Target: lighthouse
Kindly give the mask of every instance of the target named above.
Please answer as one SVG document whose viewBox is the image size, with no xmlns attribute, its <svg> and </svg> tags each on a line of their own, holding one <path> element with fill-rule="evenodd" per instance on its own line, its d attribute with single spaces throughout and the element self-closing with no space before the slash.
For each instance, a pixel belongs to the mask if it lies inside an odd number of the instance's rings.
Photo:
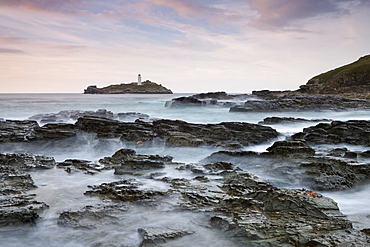
<svg viewBox="0 0 370 247">
<path fill-rule="evenodd" d="M 142 85 L 141 76 L 141 74 L 138 74 L 138 85 Z"/>
</svg>

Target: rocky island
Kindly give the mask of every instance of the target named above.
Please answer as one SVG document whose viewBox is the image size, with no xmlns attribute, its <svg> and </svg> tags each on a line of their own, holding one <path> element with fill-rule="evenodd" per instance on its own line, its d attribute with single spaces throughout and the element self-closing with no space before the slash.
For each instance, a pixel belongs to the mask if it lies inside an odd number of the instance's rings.
<svg viewBox="0 0 370 247">
<path fill-rule="evenodd" d="M 84 90 L 84 94 L 172 94 L 173 92 L 160 84 L 158 84 L 149 80 L 147 80 L 140 83 L 136 82 L 111 85 L 101 88 L 99 88 L 95 85 L 88 86 L 87 89 Z"/>
</svg>

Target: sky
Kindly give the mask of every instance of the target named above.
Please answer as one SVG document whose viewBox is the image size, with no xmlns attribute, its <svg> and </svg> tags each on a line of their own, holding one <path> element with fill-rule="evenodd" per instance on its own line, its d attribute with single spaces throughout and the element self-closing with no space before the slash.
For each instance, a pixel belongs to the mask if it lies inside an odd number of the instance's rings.
<svg viewBox="0 0 370 247">
<path fill-rule="evenodd" d="M 105 86 L 136 81 L 139 72 L 144 80 L 149 80 L 159 83 L 177 93 L 191 93 L 224 91 L 230 93 L 249 93 L 255 90 L 296 90 L 314 76 L 335 68 L 355 61 L 361 57 L 370 54 L 370 0 L 181 0 L 0 0 L 0 93 L 81 93 L 89 85 Z"/>
</svg>

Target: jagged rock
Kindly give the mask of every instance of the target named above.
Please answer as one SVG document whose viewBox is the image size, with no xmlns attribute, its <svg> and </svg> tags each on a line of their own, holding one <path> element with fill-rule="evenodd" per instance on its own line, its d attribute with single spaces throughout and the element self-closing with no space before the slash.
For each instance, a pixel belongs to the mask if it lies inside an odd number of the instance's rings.
<svg viewBox="0 0 370 247">
<path fill-rule="evenodd" d="M 119 138 L 122 140 L 132 142 L 139 146 L 152 143 L 154 141 L 163 142 L 168 146 L 188 146 L 195 147 L 203 145 L 218 146 L 232 149 L 241 148 L 245 146 L 263 143 L 278 136 L 278 132 L 270 127 L 242 122 L 225 122 L 217 124 L 193 124 L 178 120 L 155 120 L 152 122 L 139 121 L 131 122 L 122 122 L 111 119 L 92 116 L 85 116 L 78 119 L 78 121 L 74 124 L 59 123 L 47 124 L 41 127 L 34 121 L 28 121 L 22 122 L 18 121 L 0 123 L 0 142 L 20 142 L 56 140 L 74 137 L 82 131 L 95 134 L 98 139 L 107 138 Z"/>
<path fill-rule="evenodd" d="M 58 162 L 57 165 L 58 168 L 63 168 L 66 172 L 71 173 L 72 173 L 77 170 L 82 171 L 87 174 L 92 174 L 92 175 L 105 169 L 107 169 L 104 165 L 98 164 L 90 161 L 74 159 L 68 159 L 63 162 Z"/>
<path fill-rule="evenodd" d="M 35 195 L 19 195 L 11 197 L 0 197 L 0 227 L 9 226 L 18 226 L 31 225 L 35 225 L 37 220 L 40 218 L 39 213 L 46 209 L 48 206 L 44 203 L 38 202 L 33 199 Z"/>
<path fill-rule="evenodd" d="M 157 246 L 161 244 L 167 243 L 167 242 L 184 236 L 193 234 L 195 232 L 190 229 L 185 229 L 173 227 L 173 228 L 169 227 L 165 228 L 155 227 L 146 227 L 144 228 L 139 228 L 138 231 L 142 239 L 142 240 L 139 246 L 142 247 Z"/>
<path fill-rule="evenodd" d="M 141 171 L 146 170 L 150 170 L 155 169 L 164 168 L 165 164 L 172 164 L 172 156 L 146 155 L 142 155 L 136 154 L 135 150 L 127 149 L 120 149 L 114 154 L 110 157 L 106 157 L 99 160 L 100 164 L 107 166 L 115 167 L 115 174 L 134 174 Z"/>
<path fill-rule="evenodd" d="M 18 170 L 24 171 L 36 168 L 49 169 L 54 167 L 56 163 L 55 162 L 54 158 L 41 155 L 25 154 L 23 153 L 19 154 L 5 153 L 0 153 L 0 164 L 3 165 L 7 166 L 11 166 Z"/>
<path fill-rule="evenodd" d="M 243 100 L 243 99 L 252 97 L 251 95 L 243 94 L 234 95 L 230 95 L 224 92 L 208 92 L 210 93 L 206 93 L 196 94 L 191 96 L 175 98 L 170 101 L 167 101 L 165 105 L 167 107 L 171 107 L 175 108 L 177 107 L 198 106 L 214 105 L 225 106 L 231 106 L 236 104 L 236 101 Z"/>
<path fill-rule="evenodd" d="M 141 142 L 150 141 L 156 138 L 163 139 L 168 146 L 198 146 L 203 145 L 222 146 L 229 147 L 233 145 L 238 147 L 261 143 L 278 136 L 278 133 L 272 128 L 265 126 L 240 122 L 226 122 L 218 124 L 193 124 L 178 120 L 156 120 L 151 123 L 137 121 L 134 123 L 124 123 L 108 119 L 92 117 L 84 117 L 77 120 L 76 127 L 84 131 L 92 133 L 96 133 L 98 137 L 118 137 L 128 141 Z"/>
<path fill-rule="evenodd" d="M 333 96 L 329 96 L 291 95 L 286 95 L 279 97 L 270 99 L 258 100 L 250 100 L 245 102 L 244 105 L 237 105 L 230 108 L 230 112 L 290 112 L 313 111 L 336 111 L 359 110 L 363 110 L 370 109 L 370 101 L 366 100 L 345 98 L 341 97 Z"/>
<path fill-rule="evenodd" d="M 132 121 L 138 119 L 148 119 L 150 116 L 146 114 L 134 112 L 128 112 L 126 113 L 118 113 L 117 116 L 119 120 L 128 121 Z"/>
<path fill-rule="evenodd" d="M 105 109 L 100 109 L 96 111 L 69 110 L 61 111 L 57 113 L 39 114 L 29 117 L 30 120 L 34 120 L 43 123 L 69 122 L 74 121 L 81 117 L 88 116 L 103 117 L 101 118 L 115 119 L 127 121 L 133 121 L 137 119 L 142 118 L 146 119 L 149 118 L 149 115 L 141 113 L 134 112 L 120 113 L 115 114 L 112 112 Z"/>
<path fill-rule="evenodd" d="M 325 119 L 306 119 L 302 118 L 284 117 L 268 117 L 258 123 L 259 124 L 271 125 L 278 124 L 283 124 L 298 123 L 302 123 L 319 122 L 330 122 L 333 120 Z"/>
<path fill-rule="evenodd" d="M 296 141 L 278 141 L 274 143 L 271 147 L 267 148 L 267 152 L 268 151 L 277 156 L 294 157 L 309 157 L 314 155 L 315 154 L 315 150 L 309 147 L 305 142 L 298 140 Z"/>
<path fill-rule="evenodd" d="M 36 121 L 26 120 L 22 121 L 18 120 L 7 120 L 4 122 L 5 121 L 0 121 L 0 142 L 20 142 L 27 141 L 32 133 L 32 132 L 35 127 L 39 127 L 38 123 Z"/>
<path fill-rule="evenodd" d="M 328 191 L 345 190 L 353 187 L 357 184 L 370 181 L 370 164 L 354 164 L 352 160 L 340 160 L 336 158 L 314 156 L 315 151 L 302 141 L 278 141 L 266 150 L 270 152 L 256 153 L 258 152 L 244 151 L 235 152 L 229 151 L 218 151 L 201 161 L 204 164 L 223 161 L 230 162 L 242 168 L 247 167 L 253 171 L 258 169 L 260 173 L 270 177 L 274 183 L 284 186 L 291 186 L 302 185 L 311 189 L 319 191 Z M 342 150 L 340 155 L 344 157 L 347 150 Z"/>
<path fill-rule="evenodd" d="M 123 205 L 97 205 L 95 206 L 85 206 L 82 210 L 76 211 L 65 211 L 59 215 L 58 221 L 58 225 L 66 227 L 76 228 L 95 229 L 101 227 L 104 225 L 113 224 L 117 224 L 121 220 L 122 216 L 128 209 Z"/>
<path fill-rule="evenodd" d="M 167 195 L 166 191 L 160 191 L 145 189 L 141 190 L 139 187 L 143 184 L 133 179 L 123 180 L 115 182 L 109 183 L 104 183 L 98 186 L 89 186 L 90 190 L 84 193 L 87 195 L 102 196 L 111 200 L 117 201 L 132 202 L 138 201 L 141 203 L 147 202 L 151 202 L 158 197 Z"/>
<path fill-rule="evenodd" d="M 113 112 L 105 110 L 106 109 L 100 109 L 96 111 L 69 110 L 65 110 L 58 113 L 39 114 L 29 117 L 30 120 L 34 120 L 38 121 L 42 123 L 63 122 L 67 122 L 72 120 L 76 120 L 81 117 L 86 116 L 93 116 L 109 118 L 113 118 L 114 116 Z"/>
<path fill-rule="evenodd" d="M 315 126 L 303 129 L 303 132 L 295 134 L 290 138 L 294 139 L 305 139 L 308 143 L 319 144 L 331 144 L 346 143 L 356 145 L 361 145 L 370 146 L 370 121 L 362 120 L 351 120 L 346 122 L 338 121 L 334 121 L 330 123 L 321 123 Z"/>
</svg>

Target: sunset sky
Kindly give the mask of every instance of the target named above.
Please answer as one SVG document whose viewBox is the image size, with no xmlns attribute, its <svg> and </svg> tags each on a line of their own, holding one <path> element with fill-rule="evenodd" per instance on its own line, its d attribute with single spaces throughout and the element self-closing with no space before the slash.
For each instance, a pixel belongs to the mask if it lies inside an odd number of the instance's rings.
<svg viewBox="0 0 370 247">
<path fill-rule="evenodd" d="M 284 89 L 295 90 L 313 76 L 354 61 L 362 56 L 370 54 L 370 0 L 135 0 L 0 0 L 0 93 L 17 92 L 24 93 L 45 92 L 81 92 L 89 85 L 105 86 L 118 83 L 136 81 L 138 72 L 145 79 L 157 82 L 176 92 L 200 92 L 223 91 L 231 93 L 244 93 L 264 89 L 279 90 Z"/>
</svg>

